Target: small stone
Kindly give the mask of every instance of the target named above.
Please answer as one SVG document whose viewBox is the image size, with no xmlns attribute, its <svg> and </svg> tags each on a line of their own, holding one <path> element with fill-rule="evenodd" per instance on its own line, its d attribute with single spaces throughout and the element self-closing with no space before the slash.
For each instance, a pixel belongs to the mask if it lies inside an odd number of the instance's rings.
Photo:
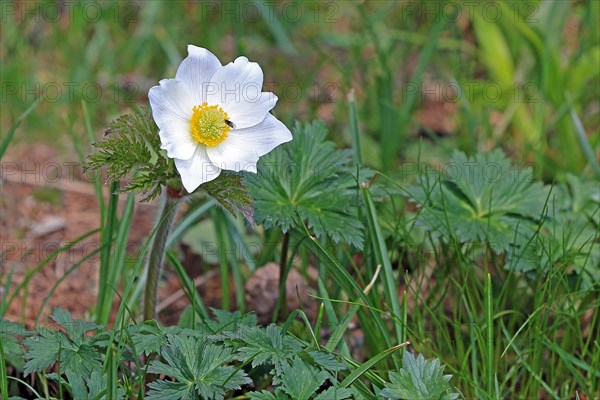
<svg viewBox="0 0 600 400">
<path fill-rule="evenodd" d="M 41 237 L 60 230 L 66 226 L 66 220 L 59 216 L 47 216 L 39 222 L 35 222 L 30 225 L 30 228 L 33 234 L 37 237 Z"/>
</svg>

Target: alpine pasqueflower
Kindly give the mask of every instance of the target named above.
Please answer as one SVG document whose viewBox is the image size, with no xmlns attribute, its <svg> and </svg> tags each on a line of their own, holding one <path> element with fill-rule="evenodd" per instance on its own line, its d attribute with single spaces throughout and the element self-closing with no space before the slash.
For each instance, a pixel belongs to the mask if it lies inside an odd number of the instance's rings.
<svg viewBox="0 0 600 400">
<path fill-rule="evenodd" d="M 185 189 L 190 193 L 202 184 L 218 177 L 222 169 L 228 170 L 256 172 L 256 164 L 259 158 L 281 144 L 293 140 L 289 129 L 269 112 L 277 102 L 277 96 L 270 92 L 262 92 L 263 72 L 259 65 L 242 56 L 223 66 L 216 56 L 204 48 L 188 45 L 188 55 L 179 66 L 174 79 L 163 79 L 148 92 L 153 117 L 158 126 L 162 149 L 166 150 L 168 157 L 173 158 Z"/>
</svg>

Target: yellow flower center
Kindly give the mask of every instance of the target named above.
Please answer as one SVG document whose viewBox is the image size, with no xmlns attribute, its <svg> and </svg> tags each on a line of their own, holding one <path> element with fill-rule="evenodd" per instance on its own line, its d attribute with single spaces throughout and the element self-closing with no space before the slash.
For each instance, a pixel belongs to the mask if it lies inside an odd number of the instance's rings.
<svg viewBox="0 0 600 400">
<path fill-rule="evenodd" d="M 199 143 L 209 146 L 216 146 L 226 139 L 231 128 L 227 113 L 222 110 L 218 105 L 208 106 L 207 101 L 193 108 L 193 114 L 190 120 L 191 130 L 192 137 Z"/>
</svg>

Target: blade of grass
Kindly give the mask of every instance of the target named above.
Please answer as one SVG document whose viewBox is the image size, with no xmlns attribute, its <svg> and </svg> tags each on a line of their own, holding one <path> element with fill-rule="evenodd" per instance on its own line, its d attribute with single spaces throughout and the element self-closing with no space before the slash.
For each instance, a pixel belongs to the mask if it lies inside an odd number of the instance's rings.
<svg viewBox="0 0 600 400">
<path fill-rule="evenodd" d="M 318 282 L 319 291 L 321 298 L 323 302 L 329 323 L 329 328 L 333 331 L 339 325 L 339 321 L 328 293 L 321 279 L 318 279 L 317 284 Z M 339 348 L 340 354 L 346 357 L 346 358 L 350 358 L 350 352 L 347 344 L 342 335 L 339 342 Z M 325 347 L 328 351 L 333 351 L 335 348 L 335 346 L 333 350 L 329 348 L 329 343 L 327 343 Z M 331 342 L 331 336 L 330 339 Z"/>
<path fill-rule="evenodd" d="M 213 220 L 219 254 L 219 266 L 221 290 L 221 308 L 224 310 L 231 310 L 230 299 L 231 296 L 230 291 L 230 283 L 229 264 L 227 256 L 228 253 L 226 239 L 225 241 L 223 210 L 219 208 L 213 208 L 211 214 Z"/>
<path fill-rule="evenodd" d="M 134 213 L 135 203 L 135 198 L 133 194 L 129 194 L 120 221 L 118 221 L 118 227 L 115 239 L 115 245 L 111 257 L 110 248 L 104 254 L 109 260 L 110 266 L 106 272 L 106 279 L 102 280 L 102 290 L 99 290 L 99 298 L 97 304 L 98 308 L 97 315 L 97 323 L 102 324 L 108 323 L 114 300 L 113 292 L 118 286 L 118 280 L 123 274 L 127 253 L 129 234 Z"/>
<path fill-rule="evenodd" d="M 43 100 L 43 97 L 33 103 L 17 118 L 16 122 L 12 125 L 7 134 L 0 143 L 0 159 L 2 159 L 8 147 L 14 136 L 16 130 L 20 125 L 27 117 Z"/>
<path fill-rule="evenodd" d="M 105 221 L 106 213 L 106 209 L 104 197 L 102 189 L 102 181 L 100 173 L 98 172 L 94 180 L 94 187 L 96 195 L 97 200 L 99 204 L 100 214 L 100 221 Z M 83 100 L 81 101 L 84 120 L 90 142 L 92 145 L 96 140 L 96 138 L 92 127 L 91 120 L 88 110 L 86 102 Z"/>
<path fill-rule="evenodd" d="M 2 400 L 8 400 L 8 377 L 6 368 L 6 364 L 5 355 L 2 343 L 2 340 L 0 340 L 0 391 L 2 395 Z"/>
<path fill-rule="evenodd" d="M 120 182 L 112 182 L 111 187 L 108 209 L 105 215 L 106 219 L 101 220 L 100 237 L 101 235 L 101 246 L 99 274 L 99 280 L 98 297 L 96 307 L 96 320 L 98 324 L 106 323 L 101 320 L 108 313 L 104 309 L 105 305 L 112 302 L 112 292 L 107 280 L 112 274 L 110 270 L 116 266 L 111 263 L 111 251 L 113 243 L 114 227 L 118 224 L 117 217 L 118 195 L 117 191 L 120 185 Z"/>
<path fill-rule="evenodd" d="M 328 351 L 333 351 L 338 345 L 343 336 L 343 335 L 352 319 L 360 307 L 360 304 L 353 304 L 344 317 L 341 322 L 335 328 L 331 334 L 330 338 L 327 343 L 325 347 Z M 369 284 L 365 288 L 363 292 L 366 296 L 368 294 L 374 285 L 381 269 L 381 265 L 378 265 L 376 271 Z"/>
<path fill-rule="evenodd" d="M 30 271 L 26 275 L 22 282 L 17 286 L 6 303 L 8 307 L 22 289 L 27 287 L 30 281 L 36 273 L 40 271 L 47 263 L 55 258 L 59 254 L 71 248 L 83 240 L 99 232 L 99 229 L 94 229 L 78 237 L 73 241 L 66 244 L 57 249 L 50 254 L 39 263 Z"/>
<path fill-rule="evenodd" d="M 600 178 L 600 165 L 589 142 L 582 123 L 572 104 L 570 110 L 570 114 L 577 136 L 577 138 L 590 166 L 594 171 L 597 178 Z M 566 97 L 570 100 L 570 96 L 567 93 Z"/>
<path fill-rule="evenodd" d="M 349 92 L 347 96 L 348 104 L 348 121 L 351 140 L 352 142 L 352 147 L 354 154 L 354 159 L 357 164 L 362 164 L 361 155 L 360 136 L 358 116 L 355 94 L 355 90 L 352 88 Z"/>
<path fill-rule="evenodd" d="M 388 349 L 374 356 L 354 370 L 340 383 L 339 387 L 344 388 L 349 386 L 377 364 L 378 363 L 395 352 L 395 351 L 404 347 L 410 345 L 410 342 L 404 342 Z"/>
<path fill-rule="evenodd" d="M 495 389 L 495 370 L 494 366 L 495 362 L 494 349 L 494 340 L 493 317 L 493 297 L 491 281 L 491 276 L 488 272 L 485 282 L 485 310 L 487 329 L 487 349 L 486 358 L 487 366 L 486 370 L 487 378 L 487 388 L 490 398 L 497 398 L 497 395 L 494 395 Z"/>
<path fill-rule="evenodd" d="M 178 242 L 185 232 L 188 229 L 195 224 L 213 207 L 217 204 L 215 200 L 210 199 L 198 207 L 187 213 L 181 219 L 177 225 L 172 230 L 167 240 L 166 244 L 166 248 L 171 248 L 174 244 Z"/>
<path fill-rule="evenodd" d="M 205 319 L 210 319 L 209 313 L 202 299 L 198 293 L 195 286 L 194 281 L 190 278 L 185 269 L 173 251 L 169 250 L 167 253 L 167 258 L 171 264 L 175 269 L 180 280 L 185 293 L 187 295 L 188 299 L 193 305 L 195 311 Z"/>
<path fill-rule="evenodd" d="M 368 187 L 364 186 L 361 189 L 366 208 L 366 215 L 373 247 L 375 251 L 375 258 L 378 264 L 383 265 L 383 273 L 384 295 L 391 308 L 393 315 L 397 318 L 394 318 L 394 326 L 397 339 L 401 338 L 403 334 L 403 328 L 401 320 L 403 314 L 400 307 L 398 291 L 387 249 L 374 204 L 371 198 Z"/>
<path fill-rule="evenodd" d="M 84 262 L 90 259 L 100 252 L 101 252 L 101 248 L 98 248 L 86 255 L 74 264 L 57 280 L 48 293 L 45 298 L 40 308 L 36 317 L 35 324 L 37 326 L 39 325 L 40 321 L 43 311 L 48 303 L 52 297 L 55 291 L 58 287 L 65 279 L 69 277 L 71 273 L 78 269 Z"/>
</svg>

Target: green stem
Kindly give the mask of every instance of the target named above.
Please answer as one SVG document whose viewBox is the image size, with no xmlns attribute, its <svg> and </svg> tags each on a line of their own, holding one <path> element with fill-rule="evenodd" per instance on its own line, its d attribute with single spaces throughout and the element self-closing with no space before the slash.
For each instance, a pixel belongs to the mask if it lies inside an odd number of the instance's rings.
<svg viewBox="0 0 600 400">
<path fill-rule="evenodd" d="M 279 289 L 279 299 L 281 306 L 275 314 L 274 319 L 278 318 L 278 315 L 286 316 L 287 312 L 287 293 L 286 289 L 287 273 L 287 260 L 290 236 L 290 232 L 289 231 L 284 234 L 282 244 L 280 264 Z"/>
<path fill-rule="evenodd" d="M 158 226 L 152 244 L 149 256 L 147 260 L 147 278 L 144 299 L 144 320 L 148 320 L 155 319 L 155 314 L 157 298 L 158 281 L 160 276 L 163 258 L 165 253 L 166 241 L 176 213 L 175 211 L 179 203 L 177 198 L 171 197 L 167 191 L 165 200 L 162 205 L 157 221 Z"/>
</svg>

